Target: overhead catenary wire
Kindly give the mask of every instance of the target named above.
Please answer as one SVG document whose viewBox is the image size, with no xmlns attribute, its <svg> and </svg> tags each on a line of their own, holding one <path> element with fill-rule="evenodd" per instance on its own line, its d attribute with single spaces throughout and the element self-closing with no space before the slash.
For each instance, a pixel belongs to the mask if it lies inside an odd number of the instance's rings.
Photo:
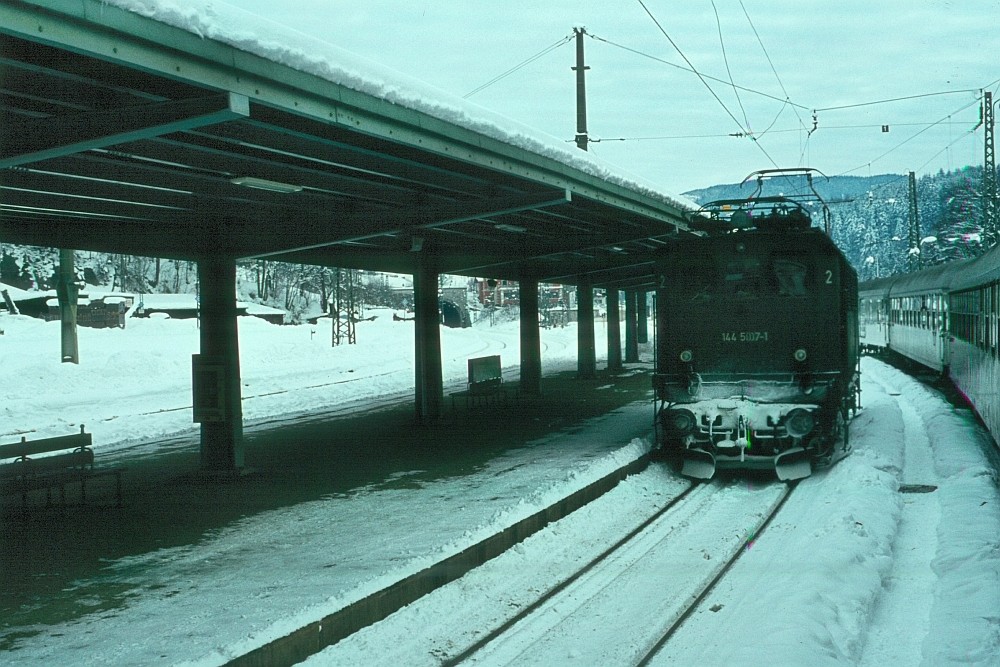
<svg viewBox="0 0 1000 667">
<path fill-rule="evenodd" d="M 706 133 L 698 134 L 658 135 L 623 137 L 605 137 L 598 139 L 592 139 L 592 141 L 650 141 L 673 140 L 703 139 L 712 138 L 729 138 L 740 135 L 738 133 Z M 931 122 L 896 123 L 891 126 L 898 128 L 903 127 L 920 127 L 928 129 L 935 126 L 952 125 L 968 125 L 968 121 L 933 121 Z M 851 125 L 823 126 L 826 131 L 837 130 L 880 129 L 882 125 L 878 124 L 857 124 Z M 768 134 L 787 134 L 801 132 L 801 128 L 768 129 Z"/>
<path fill-rule="evenodd" d="M 710 85 L 704 76 L 697 70 L 679 47 L 670 36 L 656 17 L 649 9 L 643 0 L 636 0 L 659 30 L 682 58 L 728 115 L 745 134 L 750 137 L 754 144 L 765 156 L 771 164 L 777 168 L 778 165 L 762 145 L 751 134 L 749 128 L 743 126 L 740 122 L 733 114 Z"/>
<path fill-rule="evenodd" d="M 659 21 L 655 16 L 648 8 L 643 0 L 636 0 L 675 50 L 687 64 L 690 71 L 696 75 L 717 102 L 742 131 L 748 131 L 729 109 L 728 107 L 709 84 L 706 79 L 694 66 L 677 44 L 673 40 Z"/>
<path fill-rule="evenodd" d="M 698 74 L 693 68 L 671 62 L 653 55 L 594 34 L 588 31 L 587 36 L 591 38 L 617 48 L 688 73 Z M 808 110 L 812 108 L 759 90 L 736 84 L 735 88 L 743 92 L 752 94 L 771 99 L 775 101 L 782 102 L 799 109 Z M 731 83 L 722 79 L 703 73 L 700 75 L 708 80 L 727 85 Z"/>
<path fill-rule="evenodd" d="M 890 98 L 828 107 L 818 107 L 813 110 L 817 112 L 849 109 L 890 103 L 937 96 L 958 94 L 977 93 L 981 89 L 957 89 L 959 90 L 942 91 Z"/>
<path fill-rule="evenodd" d="M 726 51 L 721 22 L 715 2 L 712 0 L 711 4 L 715 15 L 721 51 L 726 69 L 730 85 L 733 89 L 738 104 L 742 112 L 744 123 L 748 133 L 752 131 L 749 119 L 739 94 L 739 91 L 735 84 L 729 62 L 728 56 Z"/>
<path fill-rule="evenodd" d="M 760 44 L 786 97 L 782 98 L 753 88 L 737 84 L 735 86 L 738 90 L 781 102 L 792 108 L 805 129 L 806 125 L 799 114 L 799 110 L 828 111 L 854 108 L 935 96 L 975 92 L 979 89 L 962 89 L 913 95 L 827 107 L 811 107 L 791 100 L 773 65 L 764 45 Z M 614 47 L 683 71 L 699 75 L 705 79 L 727 85 L 733 85 L 722 79 L 706 74 L 698 72 L 692 67 L 677 64 L 588 31 L 586 34 L 591 38 Z M 710 133 L 708 134 L 649 136 L 603 138 L 602 141 L 639 141 L 747 136 L 747 133 Z M 849 125 L 822 125 L 823 130 L 832 130 L 878 128 L 885 124 L 865 124 Z M 899 123 L 901 122 L 887 123 L 895 127 L 944 125 L 941 120 L 929 122 Z M 799 132 L 801 129 L 786 129 L 776 130 L 770 129 L 766 133 L 784 133 Z M 982 87 L 996 86 L 995 94 L 1000 94 L 1000 78 Z M 948 121 L 954 124 L 966 124 L 959 121 Z M 756 30 L 751 21 L 751 27 L 756 35 Z"/>
<path fill-rule="evenodd" d="M 798 108 L 806 109 L 806 107 L 792 103 L 789 95 L 766 48 L 749 14 L 744 5 L 743 0 L 740 0 L 741 7 L 754 34 L 782 92 L 785 96 L 784 102 L 793 108 L 802 126 L 806 126 L 798 114 Z"/>
<path fill-rule="evenodd" d="M 759 147 L 772 164 L 777 165 L 757 139 L 750 131 L 749 127 L 749 123 L 745 126 L 739 122 L 728 108 L 722 101 L 711 87 L 706 80 L 707 77 L 699 72 L 681 50 L 669 35 L 655 16 L 649 9 L 643 0 L 637 0 L 642 8 L 651 19 L 660 31 L 689 66 L 691 72 L 697 75 L 702 82 L 715 98 L 734 122 L 741 127 L 741 132 L 731 136 L 748 136 L 753 139 L 755 144 Z M 957 90 L 944 91 L 877 100 L 829 107 L 817 107 L 813 109 L 814 117 L 814 124 L 817 122 L 815 114 L 821 111 L 829 111 L 854 108 L 923 98 L 935 96 L 968 93 L 978 91 L 971 89 L 961 89 Z M 879 161 L 932 127 L 943 124 L 948 122 L 952 114 L 949 115 L 937 122 L 929 124 L 918 132 L 899 144 L 870 161 L 866 165 Z M 954 113 L 956 113 L 972 106 L 972 103 L 963 107 Z M 863 165 L 844 173 L 850 173 L 866 166 Z M 956 142 L 956 140 L 950 142 L 945 150 Z M 754 34 L 758 33 L 750 21 Z M 807 150 L 807 146 L 803 148 L 803 156 Z M 730 80 L 729 85 L 736 87 L 734 83 Z M 720 28 L 720 40 L 721 38 L 721 26 Z M 728 59 L 726 62 L 728 71 Z M 771 62 L 769 56 L 767 61 Z M 718 82 L 720 80 L 712 78 Z M 777 119 L 772 122 L 772 126 Z M 750 20 L 749 14 L 747 17 Z M 997 83 L 996 81 L 990 84 Z"/>
<path fill-rule="evenodd" d="M 949 141 L 949 143 L 926 160 L 922 164 L 912 171 L 919 172 L 936 159 L 942 153 L 948 150 L 975 132 L 979 126 L 977 125 Z M 907 175 L 902 174 L 895 178 L 870 188 L 872 193 L 889 189 L 898 186 L 908 180 Z M 885 156 L 888 153 L 885 153 L 880 157 L 856 168 L 836 174 L 837 176 L 846 175 L 863 168 L 868 167 L 869 171 L 873 162 Z M 969 123 L 960 123 L 956 121 L 939 122 L 936 125 L 946 124 L 951 125 L 959 124 L 966 125 Z M 927 124 L 926 130 L 931 128 L 935 123 Z M 967 105 L 958 111 L 967 109 L 972 105 Z M 945 118 L 949 118 L 954 114 L 950 114 Z M 907 143 L 910 139 L 908 139 L 902 143 Z M 891 150 L 901 146 L 901 144 Z"/>
<path fill-rule="evenodd" d="M 560 47 L 568 43 L 573 39 L 573 35 L 567 35 L 516 65 L 493 78 L 464 95 L 462 99 L 466 99 L 487 88 Z"/>
<path fill-rule="evenodd" d="M 759 33 L 756 28 L 751 17 L 742 0 L 740 0 L 740 4 L 749 25 L 758 42 L 765 57 L 780 88 L 785 96 L 785 101 L 786 105 L 791 107 L 799 123 L 801 129 L 806 131 L 805 139 L 802 143 L 798 163 L 803 164 L 804 158 L 808 150 L 811 135 L 806 124 L 799 113 L 799 105 L 791 104 L 789 95 Z M 772 123 L 771 127 L 776 123 L 778 118 L 784 110 L 785 106 L 783 106 Z M 763 134 L 765 134 L 772 128 L 768 127 Z"/>
<path fill-rule="evenodd" d="M 959 108 L 945 116 L 937 122 L 928 125 L 894 146 L 877 157 L 852 169 L 842 172 L 837 175 L 846 175 L 864 168 L 884 158 L 932 128 L 947 122 L 955 114 L 965 110 L 977 104 L 979 100 L 976 100 Z M 969 130 L 963 137 L 971 133 L 974 130 Z"/>
</svg>

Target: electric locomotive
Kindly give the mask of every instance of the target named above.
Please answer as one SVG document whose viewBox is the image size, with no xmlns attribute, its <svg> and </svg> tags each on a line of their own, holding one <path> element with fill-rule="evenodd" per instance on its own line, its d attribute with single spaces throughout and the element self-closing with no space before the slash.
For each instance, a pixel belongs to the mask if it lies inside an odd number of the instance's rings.
<svg viewBox="0 0 1000 667">
<path fill-rule="evenodd" d="M 719 469 L 773 469 L 780 480 L 809 477 L 814 467 L 828 465 L 849 453 L 848 413 L 857 407 L 859 353 L 856 273 L 827 234 L 815 227 L 801 197 L 756 197 L 711 203 L 691 222 L 704 236 L 679 239 L 663 250 L 657 261 L 657 332 L 654 386 L 657 442 L 662 453 L 683 457 L 683 475 L 707 480 Z M 760 180 L 771 172 L 758 172 Z"/>
</svg>

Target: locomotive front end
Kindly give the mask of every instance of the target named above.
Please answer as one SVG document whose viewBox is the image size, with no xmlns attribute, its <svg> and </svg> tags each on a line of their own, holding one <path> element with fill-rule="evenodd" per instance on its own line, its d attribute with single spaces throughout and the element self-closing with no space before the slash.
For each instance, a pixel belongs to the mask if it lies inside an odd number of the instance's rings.
<svg viewBox="0 0 1000 667">
<path fill-rule="evenodd" d="M 844 287 L 849 289 L 853 274 L 829 239 L 817 229 L 784 227 L 777 230 L 756 230 L 681 241 L 666 251 L 659 264 L 657 366 L 654 376 L 657 439 L 663 451 L 682 455 L 684 476 L 710 479 L 718 468 L 773 469 L 780 479 L 789 480 L 809 476 L 813 466 L 826 464 L 846 453 L 845 398 L 853 389 L 853 368 L 850 361 L 850 318 L 844 303 Z"/>
</svg>

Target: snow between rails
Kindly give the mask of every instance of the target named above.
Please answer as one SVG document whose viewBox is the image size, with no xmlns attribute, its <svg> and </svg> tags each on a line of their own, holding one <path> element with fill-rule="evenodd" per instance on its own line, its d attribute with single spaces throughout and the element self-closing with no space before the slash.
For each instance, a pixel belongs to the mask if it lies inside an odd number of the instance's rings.
<svg viewBox="0 0 1000 667">
<path fill-rule="evenodd" d="M 970 415 L 960 413 L 917 382 L 873 359 L 863 360 L 864 409 L 851 425 L 854 453 L 830 469 L 803 481 L 772 526 L 756 541 L 704 607 L 721 605 L 717 612 L 699 611 L 677 634 L 653 664 L 802 665 L 854 665 L 861 654 L 882 593 L 892 569 L 893 552 L 903 501 L 899 493 L 905 445 L 903 416 L 897 404 L 880 387 L 875 378 L 884 378 L 901 390 L 903 399 L 912 401 L 928 430 L 940 484 L 942 515 L 936 543 L 924 547 L 936 551 L 931 565 L 937 577 L 929 630 L 923 638 L 923 665 L 996 665 L 999 654 L 1000 558 L 996 537 L 1000 534 L 1000 495 L 979 444 L 984 436 Z M 883 664 L 898 664 L 887 654 Z"/>
</svg>

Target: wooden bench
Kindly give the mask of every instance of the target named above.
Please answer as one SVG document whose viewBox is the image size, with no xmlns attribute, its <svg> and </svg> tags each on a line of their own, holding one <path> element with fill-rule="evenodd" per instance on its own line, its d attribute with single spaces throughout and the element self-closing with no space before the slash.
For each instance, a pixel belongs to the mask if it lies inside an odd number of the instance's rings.
<svg viewBox="0 0 1000 667">
<path fill-rule="evenodd" d="M 60 491 L 60 503 L 65 503 L 65 489 L 68 484 L 79 483 L 81 487 L 81 502 L 86 503 L 87 482 L 92 479 L 112 475 L 116 477 L 116 498 L 118 506 L 122 505 L 121 480 L 122 468 L 94 468 L 94 454 L 91 448 L 92 435 L 84 432 L 82 424 L 78 434 L 27 441 L 23 436 L 19 443 L 0 445 L 0 493 L 20 493 L 23 507 L 27 505 L 28 494 L 35 490 L 46 489 L 47 506 L 52 505 L 52 490 L 58 487 Z M 37 456 L 51 453 L 51 456 Z"/>
<path fill-rule="evenodd" d="M 491 397 L 506 402 L 506 393 L 504 389 L 501 371 L 501 358 L 498 354 L 490 356 L 468 359 L 468 382 L 466 390 L 451 393 L 453 408 L 456 398 L 465 398 L 466 406 L 480 402 L 488 403 Z"/>
</svg>

